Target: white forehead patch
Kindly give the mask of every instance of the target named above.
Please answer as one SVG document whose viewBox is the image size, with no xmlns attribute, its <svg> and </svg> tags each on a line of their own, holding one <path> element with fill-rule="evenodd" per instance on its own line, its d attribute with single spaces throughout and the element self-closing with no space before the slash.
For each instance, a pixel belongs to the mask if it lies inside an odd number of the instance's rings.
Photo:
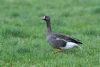
<svg viewBox="0 0 100 67">
<path fill-rule="evenodd" d="M 45 19 L 45 16 L 43 16 L 42 19 Z"/>
</svg>

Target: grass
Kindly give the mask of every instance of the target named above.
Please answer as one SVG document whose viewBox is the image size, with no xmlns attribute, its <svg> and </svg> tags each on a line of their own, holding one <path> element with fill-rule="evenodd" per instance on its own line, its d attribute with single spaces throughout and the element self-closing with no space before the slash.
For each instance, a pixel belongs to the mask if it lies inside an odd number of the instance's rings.
<svg viewBox="0 0 100 67">
<path fill-rule="evenodd" d="M 65 1 L 59 0 L 48 0 L 50 1 L 44 0 L 0 0 L 0 67 L 100 67 L 100 22 L 100 1 L 98 0 L 69 0 Z M 52 19 L 51 18 L 52 22 L 53 31 L 64 33 L 81 40 L 84 43 L 80 46 L 84 49 L 81 50 L 78 48 L 67 50 L 63 53 L 60 53 L 54 54 L 53 48 L 49 46 L 45 38 L 45 34 L 46 28 L 45 23 L 39 18 L 44 15 L 49 15 Z"/>
</svg>

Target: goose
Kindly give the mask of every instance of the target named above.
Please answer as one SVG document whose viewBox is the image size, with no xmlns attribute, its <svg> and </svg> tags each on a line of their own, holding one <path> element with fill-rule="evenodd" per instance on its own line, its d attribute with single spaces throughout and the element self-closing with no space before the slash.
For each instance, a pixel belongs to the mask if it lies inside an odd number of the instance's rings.
<svg viewBox="0 0 100 67">
<path fill-rule="evenodd" d="M 79 42 L 81 41 L 74 38 L 70 37 L 69 36 L 58 33 L 52 32 L 51 26 L 50 17 L 48 16 L 43 16 L 42 19 L 43 20 L 46 22 L 47 28 L 47 40 L 50 45 L 54 48 L 58 49 L 60 51 L 64 51 L 66 49 L 70 49 L 75 47 L 79 47 L 79 44 L 82 44 L 82 42 Z"/>
</svg>

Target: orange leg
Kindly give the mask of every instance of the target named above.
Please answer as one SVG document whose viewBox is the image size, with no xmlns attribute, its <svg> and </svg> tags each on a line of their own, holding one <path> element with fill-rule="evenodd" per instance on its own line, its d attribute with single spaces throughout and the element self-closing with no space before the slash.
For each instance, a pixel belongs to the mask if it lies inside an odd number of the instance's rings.
<svg viewBox="0 0 100 67">
<path fill-rule="evenodd" d="M 65 50 L 61 48 L 58 48 L 56 52 L 54 53 L 62 52 Z"/>
</svg>

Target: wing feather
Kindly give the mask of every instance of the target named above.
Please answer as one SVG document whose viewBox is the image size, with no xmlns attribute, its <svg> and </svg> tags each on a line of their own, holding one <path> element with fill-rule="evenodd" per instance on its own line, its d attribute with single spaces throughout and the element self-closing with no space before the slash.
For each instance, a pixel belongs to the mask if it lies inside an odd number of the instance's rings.
<svg viewBox="0 0 100 67">
<path fill-rule="evenodd" d="M 82 44 L 82 42 L 80 42 L 80 40 L 70 37 L 65 35 L 60 34 L 56 33 L 58 34 L 53 34 L 57 37 L 55 38 L 59 38 L 59 39 L 64 41 L 67 42 L 74 42 L 72 43 Z"/>
</svg>

